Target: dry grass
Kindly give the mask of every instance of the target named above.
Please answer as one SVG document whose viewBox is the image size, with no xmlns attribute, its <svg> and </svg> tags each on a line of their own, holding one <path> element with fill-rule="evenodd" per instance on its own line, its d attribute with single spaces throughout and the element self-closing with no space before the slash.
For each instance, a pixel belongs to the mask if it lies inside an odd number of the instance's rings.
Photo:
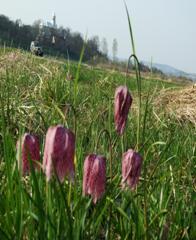
<svg viewBox="0 0 196 240">
<path fill-rule="evenodd" d="M 194 84 L 193 86 L 178 90 L 163 90 L 160 94 L 158 98 L 156 100 L 156 107 L 161 107 L 165 109 L 167 114 L 176 118 L 180 121 L 183 122 L 183 121 L 187 121 L 191 122 L 196 125 L 196 87 Z"/>
<path fill-rule="evenodd" d="M 57 72 L 62 66 L 62 62 L 56 60 L 52 60 L 49 58 L 41 58 L 25 52 L 21 50 L 13 50 L 15 51 L 4 53 L 5 54 L 0 54 L 0 73 L 5 75 L 7 70 L 8 71 L 12 70 L 16 72 L 18 71 L 21 72 L 25 71 L 23 72 L 30 74 L 30 76 L 34 75 L 38 75 L 43 78 L 46 77 L 51 76 Z"/>
</svg>

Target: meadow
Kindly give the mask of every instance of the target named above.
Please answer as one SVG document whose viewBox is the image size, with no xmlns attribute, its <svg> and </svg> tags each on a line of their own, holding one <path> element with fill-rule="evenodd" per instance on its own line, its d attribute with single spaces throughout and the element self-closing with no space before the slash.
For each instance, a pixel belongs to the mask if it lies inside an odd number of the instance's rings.
<svg viewBox="0 0 196 240">
<path fill-rule="evenodd" d="M 0 239 L 151 239 L 196 239 L 196 194 L 195 170 L 196 152 L 196 130 L 194 124 L 188 121 L 179 121 L 173 116 L 169 116 L 160 102 L 157 107 L 156 100 L 163 89 L 173 90 L 186 88 L 186 83 L 173 82 L 157 79 L 152 74 L 150 78 L 141 77 L 141 116 L 138 136 L 138 113 L 139 107 L 137 81 L 134 72 L 126 77 L 124 73 L 89 66 L 78 63 L 49 58 L 39 58 L 22 51 L 1 47 L 0 52 Z M 41 160 L 43 156 L 44 144 L 47 128 L 60 123 L 73 131 L 76 137 L 75 168 L 75 181 L 72 185 L 67 179 L 62 184 L 54 177 L 47 183 L 45 174 L 41 171 L 35 171 L 32 167 L 30 175 L 22 177 L 19 171 L 16 156 L 16 143 L 18 138 L 26 132 L 38 134 L 41 145 Z M 82 196 L 83 165 L 86 154 L 96 153 L 106 156 L 107 172 L 107 181 L 106 192 L 95 205 L 90 197 Z M 130 148 L 136 148 L 143 157 L 142 171 L 139 183 L 135 191 L 121 188 L 121 166 L 122 154 Z M 114 121 L 114 95 L 116 87 L 127 84 L 133 98 L 133 103 L 128 116 L 127 124 L 124 135 L 120 138 L 115 130 Z M 112 179 L 110 172 L 112 166 Z M 104 131 L 108 133 L 109 139 Z"/>
</svg>

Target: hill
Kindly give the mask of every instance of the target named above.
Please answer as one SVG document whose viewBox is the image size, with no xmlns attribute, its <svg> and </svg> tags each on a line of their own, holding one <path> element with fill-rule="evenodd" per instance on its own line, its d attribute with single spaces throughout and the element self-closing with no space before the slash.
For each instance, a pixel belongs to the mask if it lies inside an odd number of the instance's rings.
<svg viewBox="0 0 196 240">
<path fill-rule="evenodd" d="M 194 81 L 196 81 L 196 74 L 188 73 L 185 72 L 177 69 L 168 65 L 164 64 L 153 63 L 152 66 L 152 67 L 157 69 L 163 72 L 165 75 L 170 76 L 178 77 L 182 77 L 193 80 Z M 143 63 L 149 67 L 151 67 L 151 63 L 143 61 Z"/>
</svg>

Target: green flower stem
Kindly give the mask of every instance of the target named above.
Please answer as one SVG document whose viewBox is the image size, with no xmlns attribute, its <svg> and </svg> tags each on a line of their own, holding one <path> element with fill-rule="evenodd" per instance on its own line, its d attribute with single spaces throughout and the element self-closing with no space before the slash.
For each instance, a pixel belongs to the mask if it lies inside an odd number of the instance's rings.
<svg viewBox="0 0 196 240">
<path fill-rule="evenodd" d="M 132 54 L 129 58 L 128 60 L 126 74 L 126 80 L 128 77 L 128 72 L 130 64 L 132 58 L 134 58 L 135 65 L 136 71 L 137 91 L 138 89 L 138 105 L 139 103 L 138 109 L 138 113 L 137 130 L 137 141 L 136 148 L 137 152 L 139 150 L 140 142 L 140 136 L 141 120 L 141 80 L 140 67 L 138 59 L 135 54 Z M 127 83 L 127 80 L 126 81 Z"/>
<path fill-rule="evenodd" d="M 113 177 L 112 168 L 112 143 L 110 134 L 108 130 L 106 129 L 102 129 L 104 130 L 101 130 L 98 136 L 98 137 L 95 150 L 96 150 L 96 153 L 100 142 L 100 140 L 103 134 L 107 134 L 106 135 L 108 138 L 109 142 L 109 146 L 110 160 L 109 158 L 110 164 L 110 179 L 112 182 L 112 175 Z"/>
</svg>

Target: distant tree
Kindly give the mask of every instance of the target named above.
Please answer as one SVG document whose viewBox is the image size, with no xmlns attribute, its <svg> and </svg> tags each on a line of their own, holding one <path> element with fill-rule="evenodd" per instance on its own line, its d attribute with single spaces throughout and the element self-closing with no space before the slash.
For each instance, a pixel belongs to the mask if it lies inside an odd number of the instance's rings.
<svg viewBox="0 0 196 240">
<path fill-rule="evenodd" d="M 91 39 L 97 47 L 97 50 L 101 49 L 100 48 L 100 43 L 99 36 L 95 35 L 97 36 L 92 37 L 92 39 Z"/>
<path fill-rule="evenodd" d="M 107 57 L 108 55 L 108 44 L 106 38 L 103 38 L 101 44 L 101 50 L 103 54 Z"/>
<path fill-rule="evenodd" d="M 17 19 L 15 22 L 16 25 L 20 27 L 22 27 L 23 24 L 22 23 L 21 19 Z"/>
<path fill-rule="evenodd" d="M 43 20 L 42 19 L 38 19 L 34 21 L 32 25 L 34 27 L 40 28 L 40 24 L 42 24 Z"/>
<path fill-rule="evenodd" d="M 32 27 L 33 35 L 37 36 L 34 38 L 39 39 L 40 38 L 43 32 L 43 20 L 42 19 L 38 19 L 34 21 Z M 36 39 L 31 39 L 34 40 Z"/>
<path fill-rule="evenodd" d="M 98 57 L 96 56 L 100 55 L 99 48 L 99 44 L 97 40 L 98 40 L 97 37 L 92 37 L 94 38 L 89 39 L 87 42 L 85 50 L 85 56 L 84 54 L 85 59 L 91 59 L 93 57 Z"/>
<path fill-rule="evenodd" d="M 116 62 L 117 60 L 118 45 L 117 39 L 115 37 L 113 40 L 112 47 L 112 51 L 113 57 L 112 55 L 113 59 L 113 62 Z"/>
<path fill-rule="evenodd" d="M 60 26 L 58 29 L 58 33 L 60 37 L 64 38 L 65 32 L 65 28 L 64 30 L 63 26 Z"/>
</svg>

